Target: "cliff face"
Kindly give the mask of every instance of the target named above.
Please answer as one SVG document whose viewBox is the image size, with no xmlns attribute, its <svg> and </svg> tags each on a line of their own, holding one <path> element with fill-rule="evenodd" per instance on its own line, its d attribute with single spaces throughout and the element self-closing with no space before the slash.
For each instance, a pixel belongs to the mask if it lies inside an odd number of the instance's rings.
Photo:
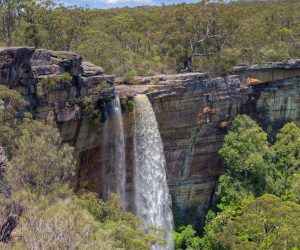
<svg viewBox="0 0 300 250">
<path fill-rule="evenodd" d="M 90 188 L 104 195 L 109 190 L 114 190 L 114 142 L 116 125 L 112 115 L 112 103 L 116 92 L 124 100 L 129 99 L 138 93 L 147 93 L 156 115 L 164 145 L 164 149 L 167 163 L 167 174 L 170 191 L 174 202 L 183 212 L 195 207 L 202 216 L 212 201 L 218 178 L 224 172 L 224 167 L 217 153 L 222 143 L 228 127 L 236 115 L 243 113 L 250 115 L 266 128 L 276 130 L 289 120 L 300 124 L 300 61 L 296 60 L 284 63 L 276 63 L 257 66 L 242 66 L 234 68 L 232 76 L 211 79 L 200 73 L 193 73 L 177 75 L 165 75 L 135 79 L 140 84 L 135 86 L 121 85 L 113 86 L 114 76 L 103 75 L 103 69 L 82 61 L 81 57 L 73 53 L 48 51 L 29 48 L 2 48 L 0 52 L 0 82 L 19 90 L 30 103 L 29 108 L 35 117 L 49 122 L 53 120 L 57 122 L 64 140 L 75 146 L 78 163 L 77 188 Z M 123 115 L 124 133 L 126 145 L 127 187 L 128 204 L 130 209 L 133 189 L 132 171 L 133 163 L 133 137 L 134 115 L 126 106 L 126 101 L 123 107 Z M 103 122 L 95 126 L 86 117 L 82 109 L 82 101 L 83 97 L 88 97 L 98 104 L 98 108 L 101 109 Z M 61 84 L 41 95 L 39 89 L 44 79 L 60 76 L 65 73 L 72 75 L 68 84 Z"/>
<path fill-rule="evenodd" d="M 92 101 L 97 102 L 109 103 L 114 96 L 114 88 L 113 86 L 114 76 L 104 75 L 102 68 L 83 61 L 79 55 L 73 53 L 60 51 L 52 51 L 40 49 L 28 48 L 0 48 L 0 83 L 4 84 L 21 92 L 28 102 L 27 110 L 31 111 L 35 118 L 48 122 L 56 122 L 61 132 L 64 141 L 73 145 L 76 150 L 76 155 L 80 162 L 78 174 L 80 177 L 82 168 L 84 173 L 90 169 L 97 169 L 101 157 L 99 149 L 102 139 L 101 126 L 96 127 L 92 126 L 82 110 L 82 101 L 85 97 L 89 97 Z M 97 164 L 84 160 L 86 151 L 93 154 L 93 158 Z M 59 83 L 60 78 L 66 74 L 70 75 L 66 81 Z M 97 178 L 95 186 L 101 187 L 100 182 Z M 95 190 L 100 192 L 100 188 L 95 188 Z M 54 87 L 51 81 L 52 79 L 55 83 Z"/>
<path fill-rule="evenodd" d="M 292 121 L 300 124 L 299 88 L 300 84 L 300 60 L 283 63 L 277 63 L 248 67 L 238 67 L 234 68 L 235 75 L 224 78 L 206 79 L 201 75 L 171 76 L 160 83 L 170 85 L 169 90 L 149 94 L 159 123 L 167 160 L 167 169 L 170 191 L 175 202 L 183 211 L 192 207 L 197 208 L 201 215 L 211 204 L 219 175 L 224 171 L 224 167 L 217 153 L 221 145 L 228 126 L 237 114 L 248 114 L 258 121 L 265 128 L 275 132 L 287 122 Z"/>
<path fill-rule="evenodd" d="M 166 90 L 148 95 L 152 101 L 159 125 L 165 149 L 165 153 L 167 161 L 167 172 L 170 190 L 171 194 L 176 205 L 184 211 L 192 207 L 197 208 L 200 213 L 203 213 L 212 201 L 214 191 L 218 176 L 223 172 L 224 168 L 217 152 L 221 145 L 227 127 L 237 114 L 241 113 L 241 108 L 246 102 L 249 89 L 240 87 L 240 82 L 237 76 L 231 76 L 224 78 L 207 79 L 201 74 L 186 75 L 178 76 L 173 80 L 171 75 L 166 81 L 170 87 Z"/>
</svg>

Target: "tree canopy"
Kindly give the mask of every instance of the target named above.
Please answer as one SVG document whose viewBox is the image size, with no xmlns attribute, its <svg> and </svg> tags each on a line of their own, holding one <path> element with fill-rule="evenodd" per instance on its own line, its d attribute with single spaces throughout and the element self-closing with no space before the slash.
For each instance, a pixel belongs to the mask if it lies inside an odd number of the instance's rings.
<svg viewBox="0 0 300 250">
<path fill-rule="evenodd" d="M 299 56 L 300 28 L 299 23 L 300 13 L 300 2 L 295 0 L 241 1 L 208 1 L 204 0 L 195 4 L 183 4 L 155 7 L 146 6 L 142 7 L 101 10 L 59 5 L 50 0 L 39 1 L 31 0 L 3 0 L 0 5 L 0 17 L 0 43 L 20 46 L 24 45 L 57 50 L 71 50 L 79 53 L 92 62 L 104 67 L 107 72 L 122 76 L 133 71 L 140 75 L 151 75 L 155 73 L 194 70 L 209 72 L 213 74 L 227 74 L 231 66 L 240 63 L 259 63 L 269 61 L 276 61 Z"/>
<path fill-rule="evenodd" d="M 219 152 L 226 165 L 226 171 L 219 179 L 217 190 L 218 202 L 217 209 L 208 211 L 204 228 L 204 232 L 202 236 L 197 235 L 195 230 L 191 226 L 179 227 L 175 235 L 177 249 L 297 249 L 300 241 L 299 237 L 300 223 L 299 191 L 300 183 L 299 173 L 300 147 L 299 143 L 300 129 L 295 123 L 287 123 L 277 132 L 275 144 L 271 144 L 267 139 L 267 133 L 254 121 L 246 115 L 239 115 L 234 120 Z"/>
</svg>

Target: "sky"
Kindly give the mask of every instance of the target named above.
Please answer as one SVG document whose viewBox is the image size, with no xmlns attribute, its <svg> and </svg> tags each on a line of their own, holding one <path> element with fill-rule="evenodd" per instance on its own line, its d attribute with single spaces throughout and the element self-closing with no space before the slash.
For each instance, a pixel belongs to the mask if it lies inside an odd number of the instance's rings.
<svg viewBox="0 0 300 250">
<path fill-rule="evenodd" d="M 198 0 L 60 0 L 60 2 L 66 5 L 75 5 L 84 7 L 95 8 L 99 8 L 103 9 L 112 8 L 123 7 L 127 6 L 131 7 L 135 6 L 152 5 L 170 4 L 174 4 L 183 2 L 188 3 L 194 3 L 200 1 Z"/>
</svg>

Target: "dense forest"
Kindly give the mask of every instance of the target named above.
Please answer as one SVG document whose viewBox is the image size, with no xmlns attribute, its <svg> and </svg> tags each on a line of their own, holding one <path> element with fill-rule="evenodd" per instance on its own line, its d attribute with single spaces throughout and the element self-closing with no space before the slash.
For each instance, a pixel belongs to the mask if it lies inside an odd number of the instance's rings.
<svg viewBox="0 0 300 250">
<path fill-rule="evenodd" d="M 178 225 L 175 235 L 176 249 L 299 249 L 300 236 L 299 232 L 300 228 L 300 191 L 299 156 L 300 128 L 293 123 L 288 123 L 279 130 L 272 145 L 268 140 L 269 136 L 259 125 L 246 115 L 241 115 L 236 117 L 229 131 L 219 152 L 227 166 L 226 173 L 220 176 L 217 194 L 219 198 L 219 203 L 215 209 L 208 211 L 202 237 L 196 236 L 196 232 L 191 225 Z"/>
<path fill-rule="evenodd" d="M 184 4 L 155 7 L 141 7 L 103 10 L 56 5 L 52 0 L 41 1 L 29 0 L 0 0 L 0 46 L 24 46 L 77 52 L 87 60 L 104 68 L 107 73 L 131 78 L 138 75 L 151 76 L 155 74 L 197 71 L 207 72 L 211 75 L 228 75 L 232 66 L 239 64 L 249 64 L 283 60 L 300 57 L 300 0 L 288 0 L 215 2 L 203 1 L 196 4 Z M 35 120 L 30 112 L 24 112 L 27 103 L 19 92 L 0 83 L 0 219 L 2 226 L 12 227 L 7 235 L 0 234 L 0 246 L 4 249 L 111 249 L 142 250 L 166 243 L 163 237 L 164 232 L 160 228 L 150 227 L 145 228 L 141 219 L 125 209 L 119 197 L 112 192 L 104 202 L 96 193 L 85 190 L 74 192 L 76 165 L 73 147 L 63 143 L 59 131 L 55 125 Z M 208 210 L 203 221 L 197 215 L 183 216 L 173 209 L 175 229 L 173 233 L 176 250 L 275 249 L 300 249 L 300 129 L 294 122 L 287 123 L 275 134 L 265 130 L 247 115 L 238 115 L 229 127 L 219 154 L 226 166 L 226 171 L 219 177 L 215 205 Z M 134 101 L 130 100 L 131 108 L 134 109 Z"/>
<path fill-rule="evenodd" d="M 120 76 L 151 75 L 162 72 L 163 73 L 179 71 L 201 71 L 213 74 L 227 74 L 231 66 L 243 63 L 257 63 L 282 60 L 293 57 L 299 57 L 300 37 L 300 2 L 296 0 L 242 1 L 233 1 L 228 3 L 203 1 L 196 4 L 185 4 L 157 7 L 142 7 L 102 10 L 71 7 L 56 5 L 53 1 L 15 0 L 3 0 L 0 9 L 1 16 L 0 27 L 1 32 L 0 43 L 10 45 L 21 46 L 25 45 L 48 49 L 74 51 L 82 55 L 88 60 L 103 67 L 106 71 Z"/>
</svg>

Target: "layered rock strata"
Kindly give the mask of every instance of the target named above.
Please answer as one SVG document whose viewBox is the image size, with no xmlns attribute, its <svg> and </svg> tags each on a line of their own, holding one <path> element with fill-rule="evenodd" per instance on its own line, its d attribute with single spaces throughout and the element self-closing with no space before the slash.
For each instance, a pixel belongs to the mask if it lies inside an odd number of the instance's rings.
<svg viewBox="0 0 300 250">
<path fill-rule="evenodd" d="M 161 75 L 150 77 L 139 77 L 134 80 L 136 85 L 121 85 L 113 86 L 114 76 L 104 75 L 102 68 L 83 61 L 80 56 L 69 52 L 58 52 L 28 48 L 0 48 L 0 82 L 20 91 L 29 103 L 28 108 L 37 119 L 57 122 L 64 140 L 75 146 L 78 163 L 77 188 L 90 188 L 104 196 L 111 189 L 110 183 L 114 178 L 114 168 L 112 158 L 114 147 L 114 132 L 115 124 L 111 107 L 111 101 L 117 93 L 120 97 L 123 109 L 123 119 L 126 150 L 127 180 L 126 184 L 128 204 L 131 209 L 133 188 L 133 137 L 134 113 L 127 105 L 127 101 L 138 93 L 147 93 L 156 115 L 163 142 L 167 165 L 168 182 L 173 201 L 183 212 L 195 207 L 201 217 L 212 202 L 218 178 L 224 172 L 224 166 L 217 153 L 222 143 L 227 130 L 235 116 L 242 113 L 250 115 L 266 128 L 276 130 L 289 120 L 300 124 L 300 60 L 294 60 L 270 64 L 247 66 L 245 65 L 233 68 L 233 75 L 226 77 L 211 78 L 201 73 L 191 73 L 176 75 Z M 88 97 L 101 110 L 102 123 L 94 125 L 83 112 L 82 100 Z M 56 81 L 55 86 L 51 85 L 51 79 Z"/>
</svg>

